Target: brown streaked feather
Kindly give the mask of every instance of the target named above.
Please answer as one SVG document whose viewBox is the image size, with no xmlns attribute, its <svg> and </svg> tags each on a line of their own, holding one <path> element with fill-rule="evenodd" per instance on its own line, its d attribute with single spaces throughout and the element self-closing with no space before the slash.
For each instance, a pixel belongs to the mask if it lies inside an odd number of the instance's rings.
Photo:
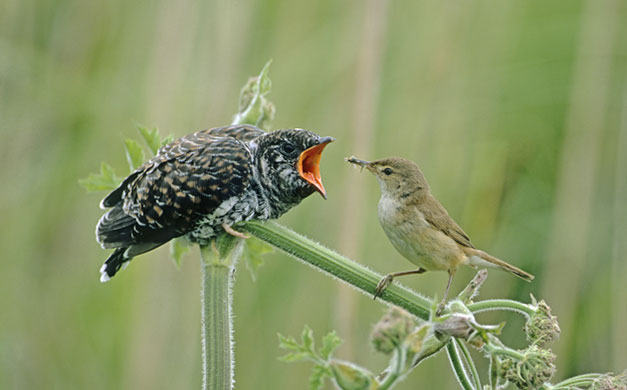
<svg viewBox="0 0 627 390">
<path fill-rule="evenodd" d="M 426 221 L 434 228 L 442 232 L 453 239 L 460 245 L 470 248 L 475 248 L 471 242 L 469 237 L 463 230 L 449 215 L 446 210 L 431 194 L 427 194 L 426 197 L 418 206 L 424 216 Z"/>
</svg>

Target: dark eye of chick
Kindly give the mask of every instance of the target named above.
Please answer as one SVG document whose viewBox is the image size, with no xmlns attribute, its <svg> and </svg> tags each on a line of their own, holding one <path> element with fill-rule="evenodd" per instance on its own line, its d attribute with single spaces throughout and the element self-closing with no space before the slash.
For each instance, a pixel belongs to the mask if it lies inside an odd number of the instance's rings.
<svg viewBox="0 0 627 390">
<path fill-rule="evenodd" d="M 393 172 L 391 168 L 385 168 L 383 171 L 384 174 L 389 176 L 389 174 L 390 176 Z"/>
<path fill-rule="evenodd" d="M 282 144 L 281 149 L 282 153 L 286 155 L 291 156 L 295 155 L 296 151 L 296 148 L 291 143 L 285 142 L 287 143 Z"/>
</svg>

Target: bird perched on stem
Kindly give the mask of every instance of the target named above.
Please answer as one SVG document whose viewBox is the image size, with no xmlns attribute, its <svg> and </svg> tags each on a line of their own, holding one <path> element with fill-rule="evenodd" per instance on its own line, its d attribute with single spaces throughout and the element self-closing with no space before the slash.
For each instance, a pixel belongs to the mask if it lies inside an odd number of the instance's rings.
<svg viewBox="0 0 627 390">
<path fill-rule="evenodd" d="M 347 161 L 366 169 L 375 175 L 380 185 L 381 195 L 378 205 L 378 216 L 381 226 L 394 247 L 408 260 L 420 268 L 414 270 L 389 274 L 380 281 L 375 292 L 375 297 L 380 296 L 395 277 L 440 270 L 448 272 L 449 277 L 443 300 L 440 304 L 438 314 L 443 310 L 453 277 L 458 267 L 462 265 L 499 268 L 515 275 L 527 281 L 533 280 L 533 275 L 492 256 L 474 247 L 468 236 L 448 214 L 444 207 L 431 194 L 429 185 L 419 167 L 411 161 L 397 157 L 386 158 L 370 162 L 351 157 Z"/>
<path fill-rule="evenodd" d="M 162 147 L 155 156 L 129 175 L 118 188 L 101 201 L 101 208 L 112 208 L 99 220 L 96 231 L 97 240 L 104 249 L 115 249 L 101 268 L 101 281 L 106 282 L 134 257 L 158 247 L 175 237 L 184 236 L 192 242 L 207 245 L 220 234 L 225 232 L 243 238 L 247 237 L 231 227 L 236 223 L 253 219 L 264 220 L 277 218 L 317 190 L 326 200 L 326 193 L 321 180 L 319 164 L 323 149 L 333 138 L 319 136 L 312 132 L 301 129 L 279 130 L 267 133 L 253 126 L 235 125 L 201 131 L 182 137 Z"/>
</svg>

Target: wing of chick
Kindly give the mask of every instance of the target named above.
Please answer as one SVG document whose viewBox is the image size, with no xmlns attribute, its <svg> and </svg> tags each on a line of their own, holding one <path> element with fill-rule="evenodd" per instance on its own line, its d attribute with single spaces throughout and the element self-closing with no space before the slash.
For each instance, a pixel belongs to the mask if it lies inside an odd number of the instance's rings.
<svg viewBox="0 0 627 390">
<path fill-rule="evenodd" d="M 96 232 L 98 241 L 103 248 L 117 249 L 105 263 L 104 269 L 110 278 L 122 265 L 136 255 L 149 251 L 176 237 L 191 231 L 199 220 L 215 211 L 223 201 L 244 192 L 249 185 L 252 176 L 250 152 L 244 142 L 227 134 L 237 134 L 242 141 L 253 137 L 256 132 L 241 128 L 228 130 L 224 128 L 201 131 L 181 138 L 163 147 L 155 157 L 144 164 L 123 181 L 120 187 L 107 196 L 101 203 L 104 207 L 112 207 L 99 221 Z"/>
</svg>

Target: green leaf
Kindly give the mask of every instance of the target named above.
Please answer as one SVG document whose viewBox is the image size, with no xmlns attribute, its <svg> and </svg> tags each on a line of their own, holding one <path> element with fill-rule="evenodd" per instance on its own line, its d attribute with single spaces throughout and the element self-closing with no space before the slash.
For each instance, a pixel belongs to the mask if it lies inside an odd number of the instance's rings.
<svg viewBox="0 0 627 390">
<path fill-rule="evenodd" d="M 321 356 L 324 360 L 328 360 L 337 347 L 343 342 L 337 335 L 335 329 L 323 337 L 322 342 L 322 346 L 319 351 Z"/>
<path fill-rule="evenodd" d="M 263 264 L 263 256 L 267 254 L 275 251 L 274 248 L 267 244 L 263 241 L 255 237 L 251 237 L 245 241 L 245 247 L 242 256 L 247 268 L 249 271 L 254 282 L 256 278 L 258 268 Z"/>
<path fill-rule="evenodd" d="M 278 335 L 279 341 L 279 347 L 283 349 L 292 350 L 300 350 L 300 346 L 295 340 L 293 337 L 286 337 L 279 333 Z"/>
<path fill-rule="evenodd" d="M 156 156 L 157 152 L 161 145 L 161 141 L 158 133 L 158 129 L 154 128 L 151 130 L 141 126 L 136 127 L 142 136 L 152 153 Z"/>
<path fill-rule="evenodd" d="M 100 173 L 93 173 L 89 174 L 87 178 L 80 179 L 78 183 L 88 191 L 92 191 L 113 190 L 117 188 L 121 182 L 122 178 L 117 177 L 112 167 L 103 161 L 101 164 Z"/>
<path fill-rule="evenodd" d="M 303 348 L 309 351 L 314 351 L 314 338 L 312 329 L 307 325 L 306 324 L 301 335 L 301 339 L 303 344 Z"/>
<path fill-rule="evenodd" d="M 270 67 L 272 63 L 272 58 L 266 62 L 266 63 L 262 69 L 258 77 L 258 93 L 263 96 L 271 92 L 272 82 L 268 75 Z"/>
<path fill-rule="evenodd" d="M 271 61 L 268 61 L 263 68 L 259 75 L 250 79 L 240 92 L 239 107 L 238 111 L 233 120 L 232 124 L 250 124 L 268 130 L 269 124 L 273 119 L 275 114 L 275 108 L 271 101 L 268 100 L 266 96 L 270 93 L 272 84 L 268 75 Z"/>
<path fill-rule="evenodd" d="M 145 160 L 145 154 L 143 149 L 135 140 L 131 139 L 125 139 L 125 148 L 127 161 L 129 165 L 131 173 L 133 171 L 143 164 Z"/>
<path fill-rule="evenodd" d="M 310 354 L 306 352 L 292 352 L 294 353 L 289 353 L 278 358 L 280 361 L 287 362 L 301 361 L 306 360 L 310 360 L 312 359 L 311 354 Z"/>
<path fill-rule="evenodd" d="M 312 370 L 312 373 L 309 379 L 310 390 L 318 390 L 322 389 L 324 381 L 325 376 L 327 376 L 328 372 L 327 368 L 319 364 L 315 364 Z"/>
<path fill-rule="evenodd" d="M 171 134 L 170 134 L 162 140 L 161 141 L 161 146 L 167 145 L 168 144 L 172 142 L 173 142 L 174 138 L 175 137 Z"/>
<path fill-rule="evenodd" d="M 181 261 L 183 257 L 191 248 L 191 243 L 185 239 L 181 237 L 173 239 L 170 243 L 170 255 L 174 262 L 177 268 L 180 268 Z"/>
</svg>

